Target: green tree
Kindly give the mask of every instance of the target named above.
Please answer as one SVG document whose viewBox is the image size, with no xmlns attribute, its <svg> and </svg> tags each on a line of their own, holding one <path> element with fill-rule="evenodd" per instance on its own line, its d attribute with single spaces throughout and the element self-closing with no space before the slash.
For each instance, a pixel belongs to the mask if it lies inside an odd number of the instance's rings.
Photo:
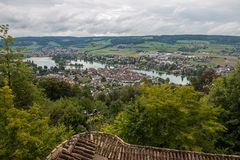
<svg viewBox="0 0 240 160">
<path fill-rule="evenodd" d="M 14 100 L 16 106 L 19 107 L 24 107 L 26 108 L 34 104 L 34 102 L 39 102 L 41 101 L 43 96 L 36 86 L 33 82 L 34 77 L 32 69 L 30 68 L 18 57 L 19 49 L 13 49 L 12 44 L 13 46 L 13 37 L 9 36 L 8 33 L 8 25 L 0 25 L 0 40 L 1 38 L 0 44 L 1 42 L 0 49 L 0 77 L 1 83 L 3 87 L 5 79 L 12 90 L 15 97 Z"/>
<path fill-rule="evenodd" d="M 57 78 L 40 78 L 38 82 L 39 86 L 43 88 L 44 90 L 44 92 L 47 96 L 49 98 L 52 100 L 56 100 L 61 98 L 62 97 L 70 97 L 74 95 L 73 91 L 72 93 L 72 88 L 71 84 Z"/>
<path fill-rule="evenodd" d="M 0 126 L 0 143 L 0 159 L 4 159 L 8 160 L 13 159 L 19 160 L 24 159 L 24 160 L 39 159 L 44 159 L 54 147 L 72 134 L 72 132 L 67 132 L 64 126 L 60 125 L 53 127 L 48 126 L 49 117 L 44 117 L 41 111 L 39 106 L 35 105 L 30 108 L 31 109 L 26 110 L 15 108 L 13 104 L 13 96 L 9 87 L 5 86 L 6 87 L 0 88 L 0 121 L 1 119 Z"/>
<path fill-rule="evenodd" d="M 62 98 L 54 102 L 51 102 L 50 106 L 47 112 L 50 114 L 50 124 L 54 125 L 63 124 L 69 129 L 73 128 L 72 129 L 76 132 L 74 133 L 83 132 L 87 130 L 86 120 L 87 120 L 85 115 L 84 114 L 84 107 L 82 106 L 77 98 Z"/>
<path fill-rule="evenodd" d="M 3 86 L 5 87 L 0 88 L 0 158 L 4 156 L 6 154 L 7 150 L 6 145 L 7 147 L 7 144 L 6 139 L 8 138 L 8 134 L 6 129 L 5 127 L 7 124 L 7 118 L 6 113 L 9 109 L 13 107 L 13 96 L 11 91 L 9 87 L 7 86 Z"/>
<path fill-rule="evenodd" d="M 123 111 L 123 110 L 125 106 L 125 104 L 120 100 L 115 100 L 117 101 L 112 101 L 109 107 L 109 111 L 112 118 L 113 117 L 114 118 L 119 112 Z"/>
<path fill-rule="evenodd" d="M 77 133 L 86 131 L 90 129 L 91 127 L 91 130 L 99 130 L 99 129 L 104 121 L 108 114 L 108 110 L 106 105 L 100 101 L 92 100 L 86 97 L 76 98 L 78 97 L 72 97 L 68 98 L 62 98 L 54 102 L 50 102 L 49 106 L 46 112 L 50 114 L 50 123 L 51 125 L 64 124 L 68 129 L 72 129 Z"/>
<path fill-rule="evenodd" d="M 8 81 L 7 81 L 9 86 L 11 87 L 12 83 L 12 72 L 11 74 L 12 69 L 14 66 L 14 61 L 17 57 L 17 56 L 14 51 L 11 47 L 11 46 L 13 43 L 13 37 L 9 35 L 8 36 L 9 25 L 0 25 L 0 40 L 1 44 L 0 51 L 1 55 L 0 56 L 0 61 L 1 63 L 0 68 L 3 75 L 6 75 Z"/>
<path fill-rule="evenodd" d="M 154 146 L 189 150 L 204 151 L 214 151 L 214 145 L 218 131 L 223 131 L 224 127 L 219 123 L 217 121 L 217 117 L 221 109 L 208 105 L 205 100 L 201 100 L 202 94 L 195 91 L 192 87 L 186 86 L 174 86 L 165 84 L 160 86 L 146 86 L 142 87 L 142 94 L 131 104 L 124 111 L 119 113 L 115 120 L 113 125 L 107 126 L 102 130 L 113 132 L 113 133 L 118 135 L 128 142 L 135 144 L 150 145 Z"/>
<path fill-rule="evenodd" d="M 43 91 L 49 99 L 53 100 L 57 100 L 64 97 L 79 97 L 84 96 L 91 97 L 90 92 L 87 88 L 80 88 L 78 85 L 74 84 L 70 84 L 70 83 L 60 79 L 56 78 L 40 78 L 38 81 L 38 85 L 39 87 L 44 89 Z"/>
<path fill-rule="evenodd" d="M 49 126 L 49 120 L 48 116 L 44 116 L 42 112 L 42 107 L 38 106 L 36 102 L 39 104 L 43 101 L 41 91 L 33 84 L 34 77 L 32 69 L 26 66 L 26 64 L 21 61 L 16 54 L 17 50 L 12 49 L 11 45 L 13 44 L 13 38 L 7 34 L 8 30 L 8 26 L 3 24 L 0 28 L 0 44 L 1 42 L 0 51 L 0 77 L 1 82 L 0 91 L 0 159 L 14 159 L 19 160 L 44 159 L 54 147 L 72 134 L 71 130 L 66 131 L 66 127 L 60 124 L 55 126 Z"/>
<path fill-rule="evenodd" d="M 43 93 L 41 91 L 33 82 L 33 81 L 35 78 L 33 74 L 32 69 L 26 66 L 27 65 L 20 61 L 19 62 L 15 62 L 16 68 L 15 67 L 12 71 L 12 87 L 11 87 L 15 96 L 14 101 L 16 106 L 19 107 L 27 108 L 35 103 L 41 104 L 40 103 L 43 101 L 44 97 Z"/>
<path fill-rule="evenodd" d="M 233 153 L 238 154 L 240 154 L 240 101 L 240 97 L 239 99 L 240 91 L 240 65 L 239 65 L 234 72 L 229 75 L 225 77 L 219 78 L 215 81 L 214 82 L 209 94 L 209 101 L 216 106 L 220 106 L 225 110 L 221 113 L 220 118 L 221 122 L 226 126 L 227 130 L 220 137 L 218 141 L 217 146 L 222 152 L 233 154 Z"/>
<path fill-rule="evenodd" d="M 217 78 L 217 74 L 216 74 L 215 70 L 211 69 L 205 69 L 200 75 L 191 79 L 191 83 L 193 86 L 195 90 L 200 91 L 206 93 L 208 93 L 212 83 L 215 78 Z"/>
</svg>

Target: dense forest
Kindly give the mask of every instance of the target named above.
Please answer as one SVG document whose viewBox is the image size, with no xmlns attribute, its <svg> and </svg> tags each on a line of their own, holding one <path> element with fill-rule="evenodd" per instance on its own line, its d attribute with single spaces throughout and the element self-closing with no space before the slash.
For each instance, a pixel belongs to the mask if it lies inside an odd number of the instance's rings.
<svg viewBox="0 0 240 160">
<path fill-rule="evenodd" d="M 230 74 L 224 77 L 214 78 L 203 75 L 197 79 L 193 85 L 184 86 L 165 83 L 160 85 L 152 85 L 147 82 L 143 85 L 139 86 L 130 86 L 122 87 L 112 90 L 109 94 L 103 93 L 93 96 L 87 87 L 82 87 L 54 78 L 37 78 L 31 67 L 24 63 L 18 55 L 22 51 L 13 47 L 13 37 L 8 35 L 8 26 L 3 24 L 0 28 L 1 45 L 0 50 L 0 146 L 0 159 L 22 159 L 26 160 L 35 159 L 44 159 L 54 147 L 72 135 L 77 133 L 95 130 L 113 133 L 124 139 L 127 142 L 134 144 L 148 145 L 169 148 L 217 153 L 234 154 L 240 154 L 240 109 L 239 111 L 240 103 L 239 99 L 240 91 L 240 65 Z M 230 40 L 227 38 L 223 40 L 219 37 L 209 36 L 208 38 L 222 43 L 239 41 L 238 37 L 234 37 Z M 175 41 L 174 38 L 168 41 Z"/>
</svg>

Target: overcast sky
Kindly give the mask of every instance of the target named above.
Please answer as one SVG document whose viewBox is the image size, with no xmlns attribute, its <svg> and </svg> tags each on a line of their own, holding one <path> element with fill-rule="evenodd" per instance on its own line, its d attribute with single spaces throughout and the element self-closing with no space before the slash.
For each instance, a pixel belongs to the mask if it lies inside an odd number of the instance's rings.
<svg viewBox="0 0 240 160">
<path fill-rule="evenodd" d="M 240 0 L 0 0 L 0 24 L 9 24 L 11 28 L 11 34 L 14 36 L 50 36 L 54 35 L 59 36 L 87 36 L 134 35 L 147 35 L 178 34 L 208 34 L 231 35 L 240 35 Z"/>
</svg>

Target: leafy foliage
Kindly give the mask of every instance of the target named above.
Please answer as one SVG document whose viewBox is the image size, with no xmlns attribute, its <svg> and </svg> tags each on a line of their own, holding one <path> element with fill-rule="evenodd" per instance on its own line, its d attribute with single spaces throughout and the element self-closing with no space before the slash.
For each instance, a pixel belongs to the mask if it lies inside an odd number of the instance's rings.
<svg viewBox="0 0 240 160">
<path fill-rule="evenodd" d="M 11 46 L 13 45 L 13 39 L 12 37 L 8 35 L 8 26 L 6 25 L 2 25 L 4 26 L 0 26 L 2 33 L 0 36 L 2 39 L 1 43 L 2 43 L 0 58 L 0 76 L 2 80 L 2 81 L 6 81 L 12 90 L 15 97 L 14 101 L 16 106 L 19 107 L 27 107 L 33 105 L 34 102 L 40 102 L 42 97 L 41 93 L 34 84 L 33 82 L 34 76 L 31 68 L 30 68 L 18 58 L 18 50 L 14 50 Z M 4 83 L 1 84 L 4 85 Z"/>
<path fill-rule="evenodd" d="M 194 76 L 191 80 L 191 83 L 193 86 L 195 90 L 200 91 L 206 93 L 208 93 L 212 83 L 214 79 L 218 77 L 216 73 L 213 69 L 205 69 L 199 76 L 195 77 Z"/>
<path fill-rule="evenodd" d="M 238 66 L 234 72 L 230 75 L 226 77 L 220 78 L 217 79 L 214 83 L 209 95 L 209 101 L 213 103 L 216 106 L 221 106 L 224 110 L 219 117 L 222 122 L 226 126 L 227 130 L 227 131 L 220 136 L 217 147 L 224 152 L 231 153 L 235 153 L 239 154 L 240 152 L 240 141 L 239 143 L 240 137 L 240 118 L 239 120 L 240 114 L 240 97 L 239 99 L 240 91 L 240 66 Z"/>
<path fill-rule="evenodd" d="M 61 80 L 57 78 L 40 78 L 38 81 L 38 85 L 45 90 L 44 91 L 44 92 L 47 96 L 49 98 L 52 100 L 56 100 L 61 98 L 64 97 L 65 97 L 84 96 L 89 96 L 89 93 L 87 93 L 91 91 L 87 91 L 87 89 L 82 88 L 82 90 L 80 90 L 79 86 L 72 84 L 69 83 L 63 80 Z"/>
<path fill-rule="evenodd" d="M 76 98 L 77 97 L 73 98 L 62 98 L 56 101 L 49 104 L 51 106 L 47 111 L 50 115 L 50 123 L 51 125 L 64 124 L 68 129 L 72 129 L 77 133 L 95 129 L 99 128 L 101 125 L 101 120 L 106 116 L 107 108 L 102 102 L 98 101 L 93 101 L 90 99 L 86 97 Z M 102 118 L 100 119 L 97 118 Z"/>
<path fill-rule="evenodd" d="M 204 100 L 200 100 L 202 96 L 199 92 L 194 91 L 192 87 L 184 86 L 173 86 L 165 84 L 161 86 L 144 86 L 142 89 L 143 94 L 136 99 L 133 103 L 129 105 L 127 109 L 120 113 L 116 118 L 112 126 L 108 126 L 105 129 L 118 135 L 130 143 L 172 148 L 203 151 L 213 151 L 217 133 L 225 128 L 219 123 L 217 121 L 217 117 L 220 111 L 219 108 L 215 108 L 207 104 Z"/>
<path fill-rule="evenodd" d="M 65 127 L 61 125 L 54 127 L 50 127 L 48 124 L 48 118 L 43 116 L 42 112 L 37 105 L 32 106 L 29 110 L 18 109 L 13 106 L 13 96 L 8 86 L 6 86 L 0 89 L 1 98 L 0 103 L 1 112 L 0 117 L 1 121 L 0 130 L 1 143 L 0 148 L 0 159 L 41 159 L 45 158 L 50 151 L 60 142 L 65 139 L 73 133 L 71 132 L 66 132 Z"/>
</svg>

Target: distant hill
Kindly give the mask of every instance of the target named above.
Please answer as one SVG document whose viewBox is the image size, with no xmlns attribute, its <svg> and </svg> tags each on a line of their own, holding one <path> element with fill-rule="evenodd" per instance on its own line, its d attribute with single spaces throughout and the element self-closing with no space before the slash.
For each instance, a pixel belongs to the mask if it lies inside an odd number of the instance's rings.
<svg viewBox="0 0 240 160">
<path fill-rule="evenodd" d="M 82 49 L 84 51 L 106 54 L 114 52 L 123 53 L 132 53 L 149 51 L 170 52 L 178 51 L 187 52 L 195 52 L 200 51 L 217 53 L 221 52 L 226 53 L 236 53 L 240 52 L 240 36 L 233 36 L 211 35 L 162 35 L 160 36 L 132 36 L 110 37 L 75 37 L 65 36 L 56 37 L 58 36 L 38 37 L 21 37 L 15 38 L 15 46 L 22 47 L 26 47 L 31 50 L 32 49 L 38 49 L 44 47 L 54 47 L 58 46 L 65 47 L 74 47 Z"/>
<path fill-rule="evenodd" d="M 212 35 L 164 35 L 160 36 L 135 36 L 113 37 L 74 37 L 62 36 L 56 37 L 58 36 L 38 37 L 21 37 L 15 38 L 16 45 L 19 46 L 30 45 L 34 42 L 36 42 L 40 45 L 47 45 L 49 41 L 53 41 L 63 46 L 84 44 L 92 42 L 100 41 L 105 40 L 109 40 L 114 44 L 140 44 L 146 42 L 157 42 L 168 43 L 173 44 L 180 40 L 199 41 L 206 41 L 211 43 L 220 44 L 240 44 L 240 36 L 232 36 Z"/>
</svg>

